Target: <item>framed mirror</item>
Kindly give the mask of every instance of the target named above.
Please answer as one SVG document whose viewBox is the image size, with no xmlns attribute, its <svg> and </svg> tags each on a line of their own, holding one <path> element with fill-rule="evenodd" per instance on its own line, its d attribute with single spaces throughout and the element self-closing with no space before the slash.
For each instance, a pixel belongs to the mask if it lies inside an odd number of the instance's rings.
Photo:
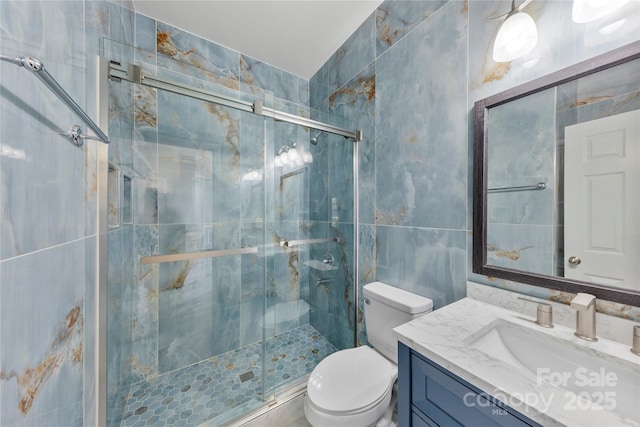
<svg viewBox="0 0 640 427">
<path fill-rule="evenodd" d="M 546 76 L 476 102 L 474 111 L 473 272 L 485 275 L 573 293 L 582 292 L 594 294 L 598 298 L 640 307 L 640 41 L 638 41 Z"/>
</svg>

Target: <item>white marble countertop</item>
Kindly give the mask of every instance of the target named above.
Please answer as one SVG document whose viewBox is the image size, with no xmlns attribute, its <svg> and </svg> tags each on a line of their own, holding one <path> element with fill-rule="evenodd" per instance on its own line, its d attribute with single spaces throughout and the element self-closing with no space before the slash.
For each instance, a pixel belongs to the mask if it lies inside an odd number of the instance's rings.
<svg viewBox="0 0 640 427">
<path fill-rule="evenodd" d="M 573 329 L 558 325 L 551 329 L 543 328 L 535 324 L 529 316 L 469 298 L 465 298 L 394 329 L 398 340 L 419 353 L 533 420 L 545 426 L 640 426 L 638 422 L 624 418 L 616 413 L 590 405 L 585 409 L 583 401 L 578 410 L 563 390 L 539 379 L 534 372 L 505 362 L 467 345 L 470 336 L 477 335 L 498 318 L 569 342 L 577 347 L 596 350 L 605 354 L 614 356 L 640 371 L 640 358 L 629 351 L 629 347 L 617 342 L 604 339 L 594 342 L 588 342 L 575 336 Z M 637 407 L 640 412 L 640 400 Z"/>
</svg>

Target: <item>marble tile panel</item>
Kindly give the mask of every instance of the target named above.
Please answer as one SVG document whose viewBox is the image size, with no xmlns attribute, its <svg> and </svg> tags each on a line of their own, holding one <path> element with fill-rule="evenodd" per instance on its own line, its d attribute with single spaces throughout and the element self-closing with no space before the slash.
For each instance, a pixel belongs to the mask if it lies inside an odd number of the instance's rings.
<svg viewBox="0 0 640 427">
<path fill-rule="evenodd" d="M 254 95 L 260 95 L 266 90 L 270 91 L 278 98 L 305 105 L 304 101 L 305 84 L 305 80 L 298 77 L 283 70 L 262 62 L 249 56 L 241 54 L 239 58 L 241 90 Z M 301 91 L 303 95 L 301 98 Z"/>
<path fill-rule="evenodd" d="M 358 291 L 358 302 L 357 306 L 358 310 L 357 322 L 358 334 L 358 341 L 357 345 L 364 345 L 368 344 L 364 312 L 363 286 L 376 280 L 376 272 L 378 253 L 378 248 L 376 236 L 376 226 L 368 224 L 360 224 L 358 251 L 359 274 Z"/>
<path fill-rule="evenodd" d="M 41 415 L 52 414 L 58 409 L 76 405 L 68 412 L 70 420 L 77 419 L 82 420 L 83 378 L 84 315 L 83 302 L 85 284 L 84 251 L 85 241 L 79 240 L 29 255 L 2 262 L 0 272 L 2 287 L 0 291 L 0 361 L 0 385 L 2 422 L 6 425 L 33 425 L 30 421 Z"/>
<path fill-rule="evenodd" d="M 1 16 L 2 30 L 0 34 L 4 54 L 31 55 L 41 59 L 53 75 L 53 68 L 48 66 L 54 63 L 71 66 L 84 66 L 84 26 L 77 23 L 84 23 L 84 7 L 83 2 L 75 1 L 35 1 L 31 2 L 9 1 L 3 2 Z M 66 78 L 59 82 L 65 87 L 73 81 Z M 84 88 L 80 83 L 76 89 Z"/>
<path fill-rule="evenodd" d="M 132 10 L 110 2 L 109 6 L 110 20 L 109 18 L 110 31 L 110 38 L 115 41 L 128 46 L 133 47 L 135 43 L 135 12 Z"/>
<path fill-rule="evenodd" d="M 378 224 L 464 229 L 466 225 L 467 200 L 467 120 L 465 68 L 459 66 L 466 62 L 467 40 L 467 8 L 461 2 L 450 2 L 376 61 L 376 176 L 385 178 L 376 180 L 376 220 Z M 430 73 L 415 72 L 429 67 Z"/>
<path fill-rule="evenodd" d="M 156 28 L 156 21 L 153 19 L 141 14 L 137 13 L 135 15 L 135 46 L 138 50 L 155 53 L 156 51 L 156 38 L 157 33 Z"/>
<path fill-rule="evenodd" d="M 134 262 L 134 278 L 132 316 L 132 349 L 129 358 L 133 381 L 139 381 L 157 375 L 158 351 L 157 337 L 158 327 L 159 264 L 142 264 Z M 155 225 L 135 225 L 134 230 L 134 259 L 139 260 L 138 256 L 159 255 L 159 227 Z"/>
<path fill-rule="evenodd" d="M 236 90 L 239 90 L 239 53 L 161 22 L 157 22 L 157 39 L 158 65 L 176 71 L 199 77 Z"/>
<path fill-rule="evenodd" d="M 558 87 L 558 110 L 561 111 L 582 107 L 595 103 L 601 102 L 625 95 L 636 93 L 640 90 L 640 79 L 635 71 L 640 67 L 640 60 L 634 60 L 564 84 Z"/>
<path fill-rule="evenodd" d="M 350 80 L 364 68 L 374 61 L 376 57 L 375 36 L 375 17 L 372 13 L 360 26 L 327 61 L 316 74 L 312 79 L 315 83 L 314 87 L 315 95 L 311 97 L 312 106 L 316 107 L 332 93 Z"/>
<path fill-rule="evenodd" d="M 85 3 L 85 51 L 87 55 L 99 55 L 103 53 L 104 45 L 104 39 L 109 37 L 110 28 L 109 21 L 109 3 L 104 1 L 91 1 Z"/>
<path fill-rule="evenodd" d="M 554 256 L 555 250 L 553 240 L 553 225 L 500 224 L 489 223 L 487 231 L 487 264 L 532 272 L 545 275 L 552 275 L 555 261 Z"/>
<path fill-rule="evenodd" d="M 109 121 L 108 130 L 111 141 L 109 145 L 109 161 L 117 166 L 132 166 L 131 141 L 133 137 L 134 123 L 134 85 L 124 82 L 118 82 L 108 81 L 108 87 L 109 99 L 108 103 L 109 107 Z"/>
<path fill-rule="evenodd" d="M 107 293 L 108 303 L 107 332 L 107 391 L 109 398 L 109 413 L 117 413 L 122 411 L 125 402 L 118 393 L 131 381 L 131 368 L 129 358 L 132 352 L 133 290 L 133 238 L 132 227 L 122 227 L 108 232 L 107 237 L 107 242 L 109 254 L 107 276 L 108 282 Z"/>
<path fill-rule="evenodd" d="M 376 86 L 375 65 L 372 63 L 347 83 L 329 96 L 328 104 L 330 111 L 336 115 L 344 118 L 348 128 L 363 131 L 363 140 L 357 143 L 359 159 L 359 220 L 363 223 L 375 223 L 375 149 L 375 98 Z M 341 166 L 345 172 L 350 170 L 348 163 L 344 162 Z M 349 145 L 352 141 L 343 140 L 342 144 Z"/>
<path fill-rule="evenodd" d="M 433 299 L 436 310 L 465 296 L 466 272 L 466 231 L 379 226 L 377 230 L 378 257 L 376 279 L 391 285 Z"/>
<path fill-rule="evenodd" d="M 419 0 L 407 1 L 387 0 L 380 5 L 376 10 L 375 14 L 376 22 L 376 57 L 378 57 L 391 47 L 424 21 L 439 10 L 443 5 L 447 3 L 447 0 Z"/>
<path fill-rule="evenodd" d="M 74 146 L 62 135 L 58 135 L 62 128 L 71 122 L 71 114 L 67 111 L 61 112 L 59 102 L 53 94 L 42 91 L 41 85 L 22 70 L 8 63 L 3 63 L 1 97 L 2 108 L 0 136 L 3 154 L 0 160 L 2 213 L 2 222 L 0 228 L 0 258 L 5 259 L 80 238 L 92 228 L 85 223 L 85 173 L 90 172 L 85 163 L 85 151 Z M 78 214 L 74 221 L 65 221 L 70 211 Z"/>
<path fill-rule="evenodd" d="M 226 257 L 160 264 L 159 299 L 159 373 L 165 372 L 189 365 L 237 347 L 238 340 L 240 291 L 240 275 L 241 256 Z M 240 232 L 238 224 L 215 224 L 213 225 L 164 225 L 160 227 L 159 249 L 161 253 L 177 253 L 190 252 L 206 249 L 240 248 Z"/>
<path fill-rule="evenodd" d="M 240 170 L 241 174 L 240 183 L 241 202 L 240 211 L 242 220 L 247 222 L 264 221 L 266 215 L 265 208 L 265 195 L 266 175 L 273 173 L 265 167 L 266 145 L 265 131 L 265 118 L 245 112 L 240 118 Z"/>
</svg>

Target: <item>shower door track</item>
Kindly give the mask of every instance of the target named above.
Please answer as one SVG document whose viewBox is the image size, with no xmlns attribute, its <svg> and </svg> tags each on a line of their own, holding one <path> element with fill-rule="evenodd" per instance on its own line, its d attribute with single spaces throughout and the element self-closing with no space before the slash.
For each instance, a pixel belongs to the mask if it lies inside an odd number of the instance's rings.
<svg viewBox="0 0 640 427">
<path fill-rule="evenodd" d="M 110 61 L 109 70 L 109 79 L 117 81 L 123 80 L 197 99 L 272 118 L 277 121 L 286 122 L 321 131 L 342 136 L 355 141 L 362 141 L 362 130 L 353 131 L 335 126 L 329 124 L 264 106 L 261 101 L 250 102 L 236 99 L 200 88 L 149 74 L 139 66 L 131 64 L 125 66 L 115 61 Z"/>
</svg>

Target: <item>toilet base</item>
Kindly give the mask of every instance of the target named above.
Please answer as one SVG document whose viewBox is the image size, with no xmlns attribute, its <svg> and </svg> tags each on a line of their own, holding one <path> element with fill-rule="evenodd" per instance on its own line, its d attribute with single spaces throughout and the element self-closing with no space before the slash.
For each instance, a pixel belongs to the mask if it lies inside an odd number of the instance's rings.
<svg viewBox="0 0 640 427">
<path fill-rule="evenodd" d="M 395 425 L 389 420 L 383 420 L 384 416 L 392 401 L 392 393 L 389 393 L 379 404 L 366 411 L 354 414 L 336 415 L 326 413 L 316 408 L 310 400 L 308 395 L 305 396 L 304 409 L 304 413 L 306 418 L 313 427 L 392 427 Z M 382 424 L 377 424 L 382 421 Z M 395 405 L 395 399 L 393 401 Z"/>
</svg>

